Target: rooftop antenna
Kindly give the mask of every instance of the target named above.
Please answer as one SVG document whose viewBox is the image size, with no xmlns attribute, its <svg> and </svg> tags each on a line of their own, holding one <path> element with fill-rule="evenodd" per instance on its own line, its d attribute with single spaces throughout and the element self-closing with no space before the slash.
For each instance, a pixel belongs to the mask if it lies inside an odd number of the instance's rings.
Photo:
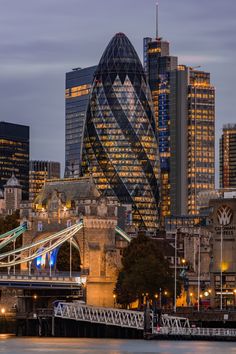
<svg viewBox="0 0 236 354">
<path fill-rule="evenodd" d="M 159 5 L 157 1 L 156 3 L 156 39 L 160 38 L 159 37 L 158 32 L 158 7 Z"/>
</svg>

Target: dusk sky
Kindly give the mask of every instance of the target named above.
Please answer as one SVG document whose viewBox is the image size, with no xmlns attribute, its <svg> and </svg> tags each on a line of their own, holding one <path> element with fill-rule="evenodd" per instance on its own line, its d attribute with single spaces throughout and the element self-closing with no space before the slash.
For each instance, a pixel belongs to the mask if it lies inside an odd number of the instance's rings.
<svg viewBox="0 0 236 354">
<path fill-rule="evenodd" d="M 97 64 L 108 42 L 116 32 L 123 32 L 128 36 L 142 60 L 142 37 L 155 35 L 155 0 L 0 0 L 0 120 L 29 125 L 31 132 L 31 159 L 42 159 L 60 161 L 64 169 L 64 141 L 65 123 L 64 102 L 65 73 L 75 67 L 84 67 Z M 194 66 L 201 65 L 203 70 L 210 71 L 212 83 L 216 86 L 216 158 L 218 166 L 218 141 L 223 123 L 236 123 L 235 107 L 236 57 L 236 0 L 159 0 L 159 34 L 170 42 L 171 54 L 179 56 L 179 63 Z"/>
</svg>

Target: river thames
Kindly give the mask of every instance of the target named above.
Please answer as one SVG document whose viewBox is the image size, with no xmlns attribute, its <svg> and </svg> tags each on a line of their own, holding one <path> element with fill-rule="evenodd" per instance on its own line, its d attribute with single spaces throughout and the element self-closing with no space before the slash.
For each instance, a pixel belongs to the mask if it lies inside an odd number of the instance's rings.
<svg viewBox="0 0 236 354">
<path fill-rule="evenodd" d="M 236 353 L 236 344 L 232 342 L 230 343 L 225 342 L 185 341 L 155 341 L 133 340 L 100 339 L 68 338 L 49 338 L 27 337 L 17 337 L 5 335 L 0 335 L 0 353 L 9 354 L 34 354 L 41 353 L 56 354 L 65 353 L 69 354 L 73 353 L 84 354 L 133 354 L 140 353 L 145 354 L 149 353 L 158 354 L 226 354 Z"/>
</svg>

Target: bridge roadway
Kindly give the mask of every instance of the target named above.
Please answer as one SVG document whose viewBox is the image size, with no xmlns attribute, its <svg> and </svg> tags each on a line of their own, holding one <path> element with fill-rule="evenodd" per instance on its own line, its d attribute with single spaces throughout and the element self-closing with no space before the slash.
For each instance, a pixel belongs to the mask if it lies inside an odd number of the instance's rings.
<svg viewBox="0 0 236 354">
<path fill-rule="evenodd" d="M 144 331 L 145 313 L 140 311 L 135 311 L 111 308 L 107 308 L 88 306 L 79 301 L 71 303 L 65 302 L 59 302 L 54 308 L 54 317 L 69 320 L 83 321 L 93 323 L 130 328 Z M 150 333 L 147 334 L 151 338 L 161 338 L 165 337 L 172 338 L 197 338 L 201 339 L 208 338 L 225 340 L 229 339 L 236 340 L 236 329 L 222 328 L 206 328 L 190 327 L 189 320 L 183 317 L 173 316 L 165 314 L 161 315 L 160 322 L 159 320 L 160 325 L 156 326 L 153 325 L 153 314 L 151 310 L 149 319 L 151 324 Z"/>
<path fill-rule="evenodd" d="M 22 273 L 11 274 L 5 273 L 0 273 L 0 286 L 10 287 L 15 288 L 27 288 L 27 289 L 31 288 L 40 289 L 38 288 L 47 289 L 47 288 L 54 289 L 81 289 L 82 285 L 86 282 L 86 277 L 79 274 L 81 273 L 72 273 L 70 277 L 70 272 L 64 272 L 54 273 L 50 276 L 48 273 L 34 274 L 31 275 Z"/>
</svg>

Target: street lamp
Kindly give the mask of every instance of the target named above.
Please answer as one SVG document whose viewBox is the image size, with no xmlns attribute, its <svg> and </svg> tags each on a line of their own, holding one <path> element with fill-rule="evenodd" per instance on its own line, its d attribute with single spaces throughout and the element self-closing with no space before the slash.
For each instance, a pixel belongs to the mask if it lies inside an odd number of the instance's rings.
<svg viewBox="0 0 236 354">
<path fill-rule="evenodd" d="M 159 299 L 160 303 L 160 310 L 162 307 L 162 290 L 160 287 L 159 291 L 160 289 L 160 295 Z"/>
<path fill-rule="evenodd" d="M 1 314 L 4 315 L 6 311 L 5 308 L 2 308 L 1 310 Z"/>
<path fill-rule="evenodd" d="M 198 258 L 198 313 L 200 310 L 200 270 L 201 254 L 201 230 L 200 228 L 198 229 L 199 237 Z"/>
<path fill-rule="evenodd" d="M 233 290 L 234 296 L 234 308 L 236 305 L 236 289 Z"/>
<path fill-rule="evenodd" d="M 177 236 L 178 228 L 176 228 L 175 235 L 175 254 L 174 258 L 175 256 L 174 263 L 174 312 L 176 312 L 176 305 L 177 289 Z"/>
<path fill-rule="evenodd" d="M 113 294 L 114 305 L 114 309 L 116 306 L 116 294 Z"/>
<path fill-rule="evenodd" d="M 222 310 L 223 306 L 223 293 L 222 295 L 223 287 L 223 280 L 222 271 L 223 255 L 223 226 L 221 223 L 221 234 L 220 251 L 220 289 L 221 287 L 220 296 L 220 310 Z"/>
</svg>

